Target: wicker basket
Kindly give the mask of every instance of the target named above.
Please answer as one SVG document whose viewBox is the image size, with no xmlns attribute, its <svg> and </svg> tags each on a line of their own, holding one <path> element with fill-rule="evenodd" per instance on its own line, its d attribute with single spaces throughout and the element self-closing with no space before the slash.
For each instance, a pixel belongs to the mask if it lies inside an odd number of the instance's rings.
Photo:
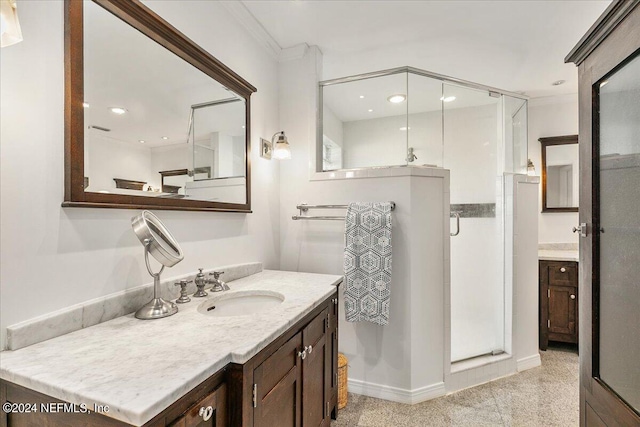
<svg viewBox="0 0 640 427">
<path fill-rule="evenodd" d="M 347 381 L 348 375 L 348 361 L 345 355 L 339 352 L 338 357 L 338 409 L 343 409 L 347 405 L 348 397 Z"/>
</svg>

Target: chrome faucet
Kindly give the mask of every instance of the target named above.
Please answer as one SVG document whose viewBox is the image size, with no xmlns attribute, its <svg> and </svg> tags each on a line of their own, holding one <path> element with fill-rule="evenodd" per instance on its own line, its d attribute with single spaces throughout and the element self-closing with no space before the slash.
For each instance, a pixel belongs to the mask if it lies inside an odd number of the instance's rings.
<svg viewBox="0 0 640 427">
<path fill-rule="evenodd" d="M 217 292 L 226 291 L 230 289 L 228 285 L 220 279 L 220 275 L 224 274 L 224 271 L 214 271 L 213 273 L 209 273 L 209 275 L 214 277 L 211 279 L 207 279 L 205 282 L 212 285 L 211 292 Z"/>
<path fill-rule="evenodd" d="M 414 153 L 414 149 L 413 147 L 409 147 L 407 151 L 407 155 L 406 160 L 408 163 L 411 162 L 415 161 L 417 158 L 417 157 Z"/>
</svg>

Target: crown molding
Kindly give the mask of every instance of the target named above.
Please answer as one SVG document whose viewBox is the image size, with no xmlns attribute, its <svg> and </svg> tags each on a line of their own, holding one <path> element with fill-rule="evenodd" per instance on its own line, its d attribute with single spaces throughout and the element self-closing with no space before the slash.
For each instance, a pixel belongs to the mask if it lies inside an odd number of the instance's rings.
<svg viewBox="0 0 640 427">
<path fill-rule="evenodd" d="M 614 0 L 565 58 L 565 63 L 572 62 L 579 66 L 613 30 L 634 8 L 640 4 L 640 0 Z"/>
<path fill-rule="evenodd" d="M 279 60 L 282 49 L 277 42 L 247 8 L 242 1 L 220 1 L 219 3 L 245 28 L 274 59 Z"/>
<path fill-rule="evenodd" d="M 309 48 L 309 45 L 306 43 L 303 43 L 287 48 L 282 49 L 279 56 L 279 62 L 285 62 L 293 60 L 300 59 L 304 56 Z"/>
</svg>

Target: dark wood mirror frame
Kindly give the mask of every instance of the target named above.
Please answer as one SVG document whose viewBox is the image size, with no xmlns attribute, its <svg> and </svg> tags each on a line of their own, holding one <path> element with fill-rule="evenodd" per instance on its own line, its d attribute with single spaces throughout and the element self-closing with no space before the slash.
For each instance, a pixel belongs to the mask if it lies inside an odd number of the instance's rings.
<svg viewBox="0 0 640 427">
<path fill-rule="evenodd" d="M 568 135 L 566 136 L 548 137 L 540 138 L 539 141 L 541 144 L 541 170 L 542 182 L 542 213 L 565 212 L 579 212 L 579 207 L 547 207 L 547 193 L 546 152 L 548 146 L 578 144 L 578 135 Z"/>
<path fill-rule="evenodd" d="M 245 172 L 246 184 L 246 204 L 212 202 L 193 200 L 122 195 L 85 192 L 84 165 L 84 113 L 83 108 L 84 94 L 83 27 L 83 0 L 65 0 L 64 6 L 65 28 L 65 188 L 63 207 L 84 207 L 210 211 L 238 212 L 251 213 L 250 137 L 250 97 L 257 89 L 137 0 L 91 0 L 97 4 L 229 89 L 245 99 L 246 115 Z"/>
</svg>

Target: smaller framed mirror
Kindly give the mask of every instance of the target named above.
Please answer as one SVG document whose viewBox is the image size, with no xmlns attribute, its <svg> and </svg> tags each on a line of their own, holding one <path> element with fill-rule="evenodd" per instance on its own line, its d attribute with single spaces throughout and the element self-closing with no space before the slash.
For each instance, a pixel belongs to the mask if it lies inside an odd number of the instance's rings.
<svg viewBox="0 0 640 427">
<path fill-rule="evenodd" d="M 540 138 L 542 166 L 542 213 L 565 212 L 578 212 L 579 180 L 579 156 L 578 135 L 561 136 Z"/>
</svg>

